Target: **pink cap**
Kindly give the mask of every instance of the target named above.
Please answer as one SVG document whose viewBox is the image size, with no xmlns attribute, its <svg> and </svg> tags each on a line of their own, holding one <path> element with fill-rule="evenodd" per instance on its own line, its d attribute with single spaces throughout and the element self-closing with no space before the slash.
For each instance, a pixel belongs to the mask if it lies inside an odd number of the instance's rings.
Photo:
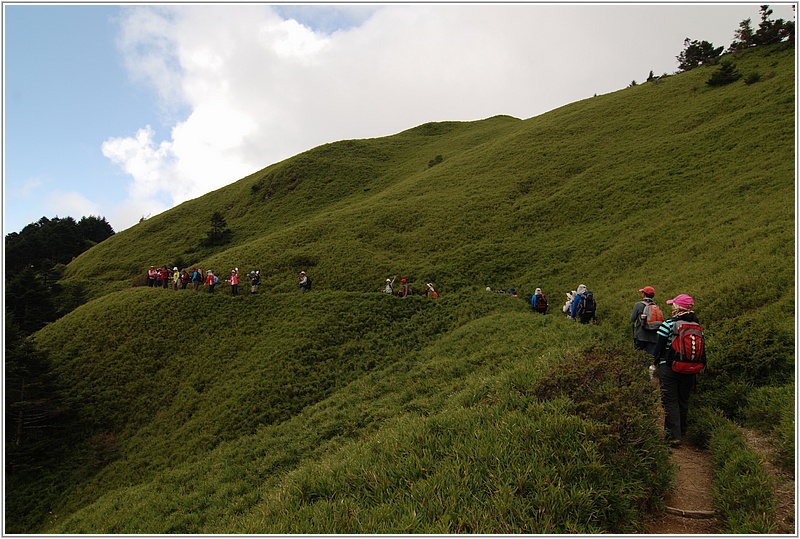
<svg viewBox="0 0 800 539">
<path fill-rule="evenodd" d="M 694 301 L 692 297 L 686 294 L 680 294 L 671 300 L 667 300 L 666 303 L 671 305 L 674 304 L 682 308 L 688 309 L 694 307 Z"/>
</svg>

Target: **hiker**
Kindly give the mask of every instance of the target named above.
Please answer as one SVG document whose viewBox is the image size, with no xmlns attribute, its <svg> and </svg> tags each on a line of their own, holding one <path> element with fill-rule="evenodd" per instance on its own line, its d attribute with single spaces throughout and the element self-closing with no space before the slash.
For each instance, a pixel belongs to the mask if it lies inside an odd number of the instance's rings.
<svg viewBox="0 0 800 539">
<path fill-rule="evenodd" d="M 152 264 L 146 274 L 147 278 L 147 286 L 149 287 L 153 287 L 155 282 L 155 278 L 157 271 Z"/>
<path fill-rule="evenodd" d="M 577 295 L 577 291 L 566 292 L 567 300 L 562 310 L 562 311 L 567 314 L 567 318 L 570 318 L 570 315 L 575 296 Z"/>
<path fill-rule="evenodd" d="M 642 299 L 634 304 L 630 319 L 633 324 L 633 336 L 634 348 L 637 350 L 644 350 L 655 359 L 657 355 L 657 350 L 656 346 L 658 338 L 656 331 L 664 320 L 664 318 L 659 307 L 654 303 L 655 289 L 651 286 L 646 286 L 639 290 Z"/>
<path fill-rule="evenodd" d="M 213 293 L 214 292 L 214 288 L 218 281 L 217 277 L 215 276 L 211 270 L 208 270 L 207 273 L 206 279 L 204 284 L 208 285 L 209 287 L 209 293 Z"/>
<path fill-rule="evenodd" d="M 306 275 L 305 271 L 300 271 L 300 279 L 299 284 L 301 293 L 305 293 L 311 289 L 311 283 L 310 278 Z"/>
<path fill-rule="evenodd" d="M 232 296 L 238 296 L 238 287 L 239 283 L 238 268 L 234 268 L 231 272 L 231 277 L 227 281 L 231 286 Z"/>
<path fill-rule="evenodd" d="M 396 276 L 391 279 L 387 278 L 385 282 L 385 286 L 383 292 L 387 294 L 392 295 L 393 293 L 393 284 L 396 278 Z"/>
<path fill-rule="evenodd" d="M 258 270 L 254 270 L 250 272 L 251 290 L 251 294 L 255 294 L 257 292 L 258 288 L 261 283 L 260 274 Z"/>
<path fill-rule="evenodd" d="M 195 291 L 199 290 L 199 286 L 204 282 L 203 272 L 202 268 L 198 268 L 194 266 L 191 267 L 193 271 L 191 280 L 193 288 Z"/>
<path fill-rule="evenodd" d="M 161 288 L 163 283 L 163 275 L 160 268 L 159 268 L 155 270 L 154 277 L 154 282 L 153 287 L 157 288 Z"/>
<path fill-rule="evenodd" d="M 537 287 L 531 301 L 531 306 L 533 310 L 542 314 L 546 314 L 547 308 L 547 300 L 541 289 Z"/>
<path fill-rule="evenodd" d="M 180 279 L 181 275 L 177 267 L 173 267 L 172 278 L 172 289 L 174 290 L 178 290 L 179 288 Z"/>
<path fill-rule="evenodd" d="M 678 371 L 699 371 L 706 363 L 704 341 L 698 319 L 694 311 L 694 299 L 685 293 L 665 302 L 671 306 L 671 317 L 662 324 L 657 331 L 658 339 L 657 343 L 658 351 L 656 363 L 660 386 L 662 404 L 665 414 L 665 438 L 674 446 L 680 445 L 686 433 L 690 394 L 696 383 L 696 374 Z M 692 335 L 692 342 L 696 347 L 696 361 L 691 364 L 697 368 L 684 369 L 688 362 L 678 360 L 683 359 L 677 349 L 683 337 L 683 330 L 695 327 L 699 332 L 696 338 Z"/>
<path fill-rule="evenodd" d="M 576 319 L 582 324 L 587 324 L 591 321 L 595 325 L 597 324 L 596 309 L 596 304 L 592 292 L 588 290 L 584 284 L 580 284 L 573 298 L 569 319 Z"/>
<path fill-rule="evenodd" d="M 432 283 L 427 283 L 426 288 L 426 297 L 430 297 L 435 299 L 439 297 L 438 293 L 435 289 Z"/>
<path fill-rule="evenodd" d="M 160 269 L 161 279 L 161 286 L 164 288 L 168 288 L 171 281 L 171 273 L 166 264 Z"/>
<path fill-rule="evenodd" d="M 182 290 L 186 288 L 188 284 L 191 280 L 191 277 L 188 272 L 186 268 L 185 268 L 181 270 L 180 275 L 180 285 Z"/>
<path fill-rule="evenodd" d="M 402 286 L 401 287 L 400 294 L 399 294 L 401 298 L 404 298 L 408 296 L 411 292 L 410 288 L 407 283 L 407 279 L 402 277 L 401 282 Z"/>
</svg>

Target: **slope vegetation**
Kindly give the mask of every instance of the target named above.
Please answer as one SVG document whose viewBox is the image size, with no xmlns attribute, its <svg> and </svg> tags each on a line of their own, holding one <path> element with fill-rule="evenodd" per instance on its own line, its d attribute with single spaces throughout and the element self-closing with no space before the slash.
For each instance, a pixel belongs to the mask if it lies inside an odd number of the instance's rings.
<svg viewBox="0 0 800 539">
<path fill-rule="evenodd" d="M 310 150 L 119 233 L 73 260 L 65 277 L 94 289 L 93 300 L 37 333 L 36 342 L 54 361 L 75 418 L 59 464 L 42 479 L 13 479 L 15 531 L 61 533 L 611 533 L 641 531 L 643 511 L 662 502 L 672 478 L 656 418 L 659 400 L 647 377 L 644 357 L 631 351 L 628 317 L 639 287 L 653 285 L 661 302 L 681 292 L 694 295 L 709 338 L 710 364 L 700 383 L 699 398 L 736 416 L 734 389 L 744 398 L 751 387 L 791 384 L 794 365 L 794 50 L 777 47 L 753 50 L 733 60 L 742 74 L 759 73 L 760 81 L 711 88 L 704 85 L 714 68 L 703 68 L 572 104 L 526 121 L 500 116 L 481 121 L 426 124 L 390 137 L 332 143 Z M 135 286 L 149 265 L 197 265 L 223 275 L 232 268 L 260 270 L 264 281 L 259 293 L 171 291 Z M 558 314 L 565 292 L 587 283 L 599 301 L 599 326 L 579 326 Z M 434 281 L 441 299 L 389 297 L 379 293 L 385 277 L 406 276 L 417 291 Z M 232 232 L 229 245 L 201 248 L 213 212 L 221 212 Z M 549 296 L 552 315 L 534 316 L 526 303 L 537 286 Z M 300 269 L 313 276 L 313 291 L 301 296 L 295 287 Z M 519 289 L 522 300 L 487 292 L 485 287 Z"/>
</svg>

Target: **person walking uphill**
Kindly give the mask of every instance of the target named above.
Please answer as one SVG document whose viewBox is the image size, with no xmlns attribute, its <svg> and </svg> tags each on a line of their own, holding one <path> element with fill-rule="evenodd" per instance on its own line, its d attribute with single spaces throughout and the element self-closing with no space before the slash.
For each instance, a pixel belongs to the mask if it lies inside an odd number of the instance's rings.
<svg viewBox="0 0 800 539">
<path fill-rule="evenodd" d="M 211 270 L 208 270 L 206 279 L 204 283 L 210 287 L 208 289 L 209 293 L 213 293 L 216 285 L 218 281 L 218 279 Z"/>
<path fill-rule="evenodd" d="M 204 281 L 202 270 L 197 268 L 193 266 L 192 269 L 193 271 L 191 279 L 192 285 L 194 290 L 197 291 L 199 287 Z"/>
<path fill-rule="evenodd" d="M 634 348 L 638 350 L 645 350 L 650 356 L 657 357 L 657 350 L 656 346 L 658 338 L 656 331 L 664 321 L 664 318 L 659 307 L 654 303 L 655 289 L 650 286 L 646 286 L 639 290 L 641 296 L 641 300 L 635 303 L 629 320 L 633 323 L 633 334 Z"/>
<path fill-rule="evenodd" d="M 385 286 L 383 292 L 389 295 L 393 295 L 393 285 L 395 278 L 396 280 L 396 275 L 395 277 L 391 279 L 387 278 L 385 282 Z"/>
<path fill-rule="evenodd" d="M 251 290 L 251 294 L 257 293 L 258 288 L 261 283 L 260 275 L 260 271 L 254 270 L 250 272 Z"/>
<path fill-rule="evenodd" d="M 399 294 L 401 298 L 404 298 L 410 295 L 411 290 L 407 283 L 407 279 L 403 278 L 401 280 L 401 285 L 402 283 L 400 294 Z"/>
<path fill-rule="evenodd" d="M 433 283 L 427 283 L 426 288 L 426 296 L 431 298 L 438 299 L 439 295 L 434 286 Z"/>
<path fill-rule="evenodd" d="M 310 278 L 306 275 L 305 271 L 300 271 L 300 278 L 299 285 L 301 294 L 311 290 L 311 282 Z"/>
<path fill-rule="evenodd" d="M 147 273 L 147 286 L 150 287 L 154 287 L 157 273 L 158 275 L 158 270 L 155 269 L 154 265 L 151 265 Z"/>
<path fill-rule="evenodd" d="M 569 317 L 571 319 L 576 319 L 582 324 L 587 324 L 591 321 L 593 324 L 597 324 L 596 305 L 592 292 L 588 290 L 584 284 L 580 284 L 573 299 L 571 310 Z"/>
<path fill-rule="evenodd" d="M 547 300 L 545 296 L 542 292 L 541 288 L 536 288 L 533 297 L 532 295 L 531 305 L 532 309 L 537 312 L 545 315 L 548 307 Z"/>
<path fill-rule="evenodd" d="M 659 353 L 656 362 L 659 378 L 662 404 L 665 414 L 665 438 L 673 445 L 680 445 L 687 431 L 687 422 L 689 407 L 689 397 L 696 383 L 696 374 L 705 366 L 706 360 L 704 340 L 699 322 L 694 310 L 694 299 L 685 293 L 665 302 L 672 306 L 672 316 L 661 325 L 657 331 L 658 337 L 657 345 Z"/>
</svg>

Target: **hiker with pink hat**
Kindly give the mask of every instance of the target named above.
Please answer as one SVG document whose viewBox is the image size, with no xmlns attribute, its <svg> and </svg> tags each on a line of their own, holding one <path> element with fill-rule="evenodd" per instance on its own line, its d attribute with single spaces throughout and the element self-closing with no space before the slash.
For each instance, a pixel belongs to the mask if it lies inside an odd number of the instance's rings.
<svg viewBox="0 0 800 539">
<path fill-rule="evenodd" d="M 686 434 L 690 394 L 696 384 L 696 374 L 706 365 L 705 341 L 698 317 L 694 311 L 695 301 L 689 294 L 680 294 L 666 302 L 671 308 L 672 316 L 661 324 L 658 331 L 656 366 L 660 384 L 662 405 L 665 412 L 665 437 L 672 446 L 680 445 Z"/>
</svg>

